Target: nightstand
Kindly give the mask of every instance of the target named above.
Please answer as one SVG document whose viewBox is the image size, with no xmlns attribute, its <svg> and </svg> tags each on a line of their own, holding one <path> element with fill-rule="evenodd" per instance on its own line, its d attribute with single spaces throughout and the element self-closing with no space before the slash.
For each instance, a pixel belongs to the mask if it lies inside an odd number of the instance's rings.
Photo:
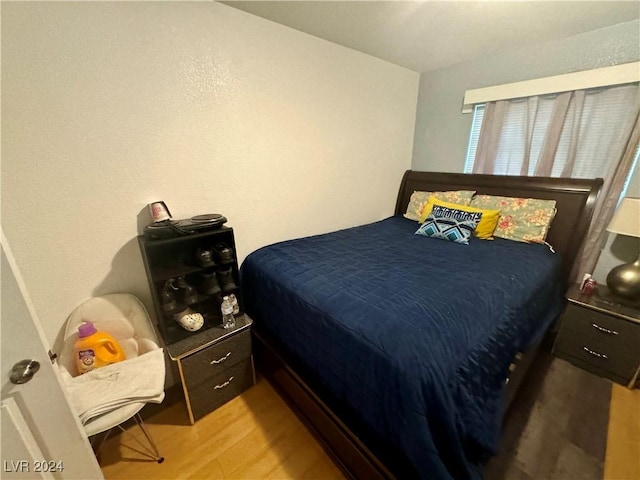
<svg viewBox="0 0 640 480">
<path fill-rule="evenodd" d="M 621 304 L 622 300 L 612 296 L 604 286 L 599 286 L 592 296 L 582 295 L 577 285 L 570 288 L 566 296 L 568 303 L 562 317 L 559 331 L 554 346 L 554 354 L 587 371 L 633 388 L 639 379 L 640 371 L 640 305 L 636 303 Z"/>
<path fill-rule="evenodd" d="M 165 347 L 171 359 L 177 362 L 190 422 L 192 424 L 197 420 L 235 397 L 255 384 L 255 377 L 252 353 L 251 330 L 252 320 L 246 315 L 238 315 L 235 328 L 226 330 L 219 326 L 211 328 Z"/>
</svg>

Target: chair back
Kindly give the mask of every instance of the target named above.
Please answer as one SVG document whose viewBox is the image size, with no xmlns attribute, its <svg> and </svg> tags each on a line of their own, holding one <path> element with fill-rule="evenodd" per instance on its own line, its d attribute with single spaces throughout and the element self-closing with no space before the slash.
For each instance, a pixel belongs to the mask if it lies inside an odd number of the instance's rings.
<svg viewBox="0 0 640 480">
<path fill-rule="evenodd" d="M 85 320 L 91 321 L 99 331 L 110 333 L 120 344 L 126 353 L 127 358 L 132 358 L 148 351 L 158 348 L 158 339 L 147 310 L 136 296 L 126 293 L 115 293 L 90 298 L 76 307 L 67 319 L 64 335 L 64 343 L 59 358 L 59 363 L 73 376 L 77 375 L 73 351 L 73 347 L 78 337 L 78 326 Z"/>
</svg>

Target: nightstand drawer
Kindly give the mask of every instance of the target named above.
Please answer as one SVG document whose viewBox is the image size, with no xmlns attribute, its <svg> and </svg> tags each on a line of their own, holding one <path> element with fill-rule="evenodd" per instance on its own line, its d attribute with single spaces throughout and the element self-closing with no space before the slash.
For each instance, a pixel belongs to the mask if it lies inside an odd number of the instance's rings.
<svg viewBox="0 0 640 480">
<path fill-rule="evenodd" d="M 232 336 L 227 339 L 210 346 L 181 360 L 183 373 L 183 379 L 188 387 L 194 386 L 225 371 L 230 367 L 247 358 L 251 355 L 252 347 L 250 329 L 245 330 Z"/>
<path fill-rule="evenodd" d="M 619 348 L 617 342 L 610 339 L 599 339 L 573 332 L 563 328 L 558 336 L 555 347 L 556 354 L 563 357 L 568 356 L 579 360 L 590 365 L 597 367 L 597 369 L 607 371 L 626 379 L 630 379 L 638 367 L 640 360 L 640 350 L 631 351 Z"/>
<path fill-rule="evenodd" d="M 254 381 L 252 358 L 250 357 L 243 361 L 229 368 L 221 374 L 212 378 L 206 380 L 193 389 L 189 389 L 189 399 L 194 421 L 211 412 L 225 403 L 229 401 L 253 385 Z"/>
<path fill-rule="evenodd" d="M 562 324 L 562 329 L 569 330 L 594 339 L 612 339 L 616 341 L 618 347 L 637 352 L 640 348 L 640 325 L 625 319 L 619 318 L 600 312 L 570 304 L 569 303 L 563 317 Z"/>
</svg>

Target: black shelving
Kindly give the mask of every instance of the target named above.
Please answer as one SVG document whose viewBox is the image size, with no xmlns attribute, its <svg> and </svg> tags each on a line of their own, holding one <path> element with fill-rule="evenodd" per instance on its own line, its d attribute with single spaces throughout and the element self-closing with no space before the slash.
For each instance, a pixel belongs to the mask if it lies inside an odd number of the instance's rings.
<svg viewBox="0 0 640 480">
<path fill-rule="evenodd" d="M 138 239 L 153 300 L 159 331 L 167 345 L 182 341 L 192 336 L 197 335 L 211 328 L 220 326 L 222 322 L 220 307 L 224 295 L 235 294 L 242 314 L 243 304 L 239 287 L 239 276 L 234 235 L 232 227 L 223 226 L 217 229 L 163 239 L 149 239 L 142 235 Z M 177 307 L 168 313 L 162 305 L 162 291 L 167 288 L 167 283 L 181 276 L 187 283 L 196 289 L 195 302 L 188 305 L 181 299 L 181 290 L 171 289 Z M 224 262 L 215 262 L 215 265 L 202 266 L 196 255 L 199 250 L 214 250 L 221 244 L 230 247 L 233 254 L 231 258 L 226 258 Z M 188 307 L 194 312 L 202 314 L 205 323 L 199 330 L 192 332 L 185 329 L 176 321 L 175 314 Z M 221 292 L 203 292 L 205 281 L 213 275 L 218 279 L 223 277 L 228 280 L 227 285 L 221 285 Z M 231 268 L 231 272 L 225 276 L 220 272 L 228 272 Z"/>
</svg>

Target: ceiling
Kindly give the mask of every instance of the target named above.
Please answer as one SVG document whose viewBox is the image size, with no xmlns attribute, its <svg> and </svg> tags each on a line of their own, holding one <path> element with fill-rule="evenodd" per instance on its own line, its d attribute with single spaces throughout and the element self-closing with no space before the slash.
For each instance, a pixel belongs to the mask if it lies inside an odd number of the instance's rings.
<svg viewBox="0 0 640 480">
<path fill-rule="evenodd" d="M 422 73 L 520 46 L 562 38 L 616 24 L 640 19 L 640 2 L 634 1 L 390 1 L 232 1 L 220 2 L 275 22 L 408 68 Z"/>
</svg>

